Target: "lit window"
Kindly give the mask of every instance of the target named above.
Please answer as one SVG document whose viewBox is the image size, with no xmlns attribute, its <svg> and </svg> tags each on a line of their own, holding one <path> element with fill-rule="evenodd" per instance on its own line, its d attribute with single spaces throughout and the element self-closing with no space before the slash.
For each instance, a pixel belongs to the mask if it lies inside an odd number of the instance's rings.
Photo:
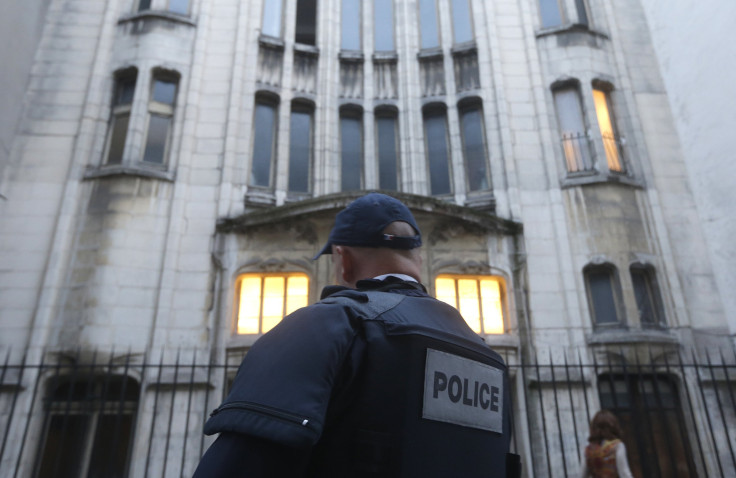
<svg viewBox="0 0 736 478">
<path fill-rule="evenodd" d="M 118 164 L 122 163 L 135 89 L 137 74 L 137 70 L 131 69 L 117 75 L 112 108 L 112 116 L 108 134 L 107 149 L 107 164 Z"/>
<path fill-rule="evenodd" d="M 608 93 L 600 89 L 593 89 L 593 96 L 597 118 L 609 170 L 622 173 L 624 169 L 622 164 L 618 138 L 615 131 L 610 106 L 610 99 Z"/>
<path fill-rule="evenodd" d="M 435 285 L 437 299 L 457 308 L 472 330 L 479 334 L 503 334 L 505 330 L 503 311 L 503 301 L 504 287 L 503 278 L 492 276 L 441 275 L 436 278 Z"/>
<path fill-rule="evenodd" d="M 342 35 L 342 41 L 341 48 L 345 50 L 361 50 L 361 42 L 360 38 L 361 34 L 361 0 L 342 0 L 342 19 L 341 23 Z"/>
<path fill-rule="evenodd" d="M 268 0 L 263 3 L 263 11 L 262 28 L 261 33 L 270 36 L 279 38 L 281 37 L 282 17 L 282 0 Z"/>
<path fill-rule="evenodd" d="M 362 183 L 363 158 L 362 119 L 362 113 L 359 109 L 349 108 L 345 108 L 341 111 L 340 120 L 341 164 L 341 191 L 357 190 L 361 189 Z"/>
<path fill-rule="evenodd" d="M 420 17 L 421 39 L 421 48 L 424 49 L 438 47 L 439 45 L 438 27 L 437 20 L 437 9 L 436 0 L 419 0 Z"/>
<path fill-rule="evenodd" d="M 661 296 L 658 288 L 654 269 L 650 266 L 638 265 L 631 265 L 630 272 L 639 316 L 640 324 L 644 327 L 655 327 L 664 325 L 664 317 L 662 306 Z"/>
<path fill-rule="evenodd" d="M 470 191 L 489 190 L 489 183 L 487 169 L 485 142 L 483 128 L 482 110 L 479 104 L 472 104 L 468 106 L 460 109 L 460 119 L 464 158 L 465 162 L 468 186 Z"/>
<path fill-rule="evenodd" d="M 171 76 L 162 75 L 154 77 L 149 105 L 148 124 L 143 161 L 156 164 L 163 164 L 167 155 L 173 118 L 178 80 Z"/>
<path fill-rule="evenodd" d="M 304 104 L 298 103 L 293 103 L 290 121 L 290 142 L 289 146 L 290 150 L 289 163 L 289 182 L 288 191 L 295 192 L 305 193 L 309 191 L 309 184 L 312 150 L 312 108 Z"/>
<path fill-rule="evenodd" d="M 397 190 L 398 176 L 398 145 L 397 118 L 395 112 L 383 110 L 376 111 L 376 126 L 377 146 L 379 177 L 379 188 L 385 190 Z"/>
<path fill-rule="evenodd" d="M 47 417 L 44 423 L 43 438 L 37 462 L 37 477 L 42 478 L 63 476 L 74 477 L 78 476 L 120 478 L 127 476 L 133 439 L 133 433 L 140 389 L 136 381 L 125 376 L 83 377 L 76 374 L 69 377 L 52 377 L 46 404 Z"/>
<path fill-rule="evenodd" d="M 614 325 L 619 324 L 620 320 L 618 311 L 620 293 L 618 289 L 617 277 L 613 266 L 605 265 L 587 267 L 584 272 L 588 295 L 589 303 L 594 324 L 599 326 Z"/>
<path fill-rule="evenodd" d="M 247 274 L 240 276 L 237 282 L 238 297 L 237 334 L 255 334 L 266 333 L 281 321 L 283 317 L 298 309 L 307 305 L 309 281 L 306 275 L 296 273 L 292 274 Z"/>
<path fill-rule="evenodd" d="M 276 147 L 276 140 L 277 109 L 278 105 L 277 98 L 263 97 L 257 97 L 256 102 L 254 116 L 254 131 L 252 163 L 250 181 L 250 185 L 255 186 L 268 187 L 271 183 L 271 170 L 274 159 Z"/>
<path fill-rule="evenodd" d="M 468 42 L 473 40 L 473 34 L 470 9 L 469 0 L 452 0 L 453 29 L 454 33 L 454 41 L 456 44 Z"/>
<path fill-rule="evenodd" d="M 580 97 L 577 86 L 568 86 L 554 91 L 554 97 L 561 137 L 561 141 L 568 172 L 575 172 L 587 171 L 592 169 L 592 164 L 589 145 L 586 131 Z"/>
<path fill-rule="evenodd" d="M 432 195 L 439 195 L 451 193 L 451 188 L 449 164 L 450 158 L 447 127 L 446 113 L 444 106 L 425 109 L 424 115 L 425 131 L 425 143 L 427 151 L 427 156 L 430 181 L 430 191 Z"/>
<path fill-rule="evenodd" d="M 394 40 L 393 13 L 393 0 L 374 0 L 373 4 L 374 14 L 374 38 L 376 51 L 395 51 Z"/>
<path fill-rule="evenodd" d="M 297 6 L 296 21 L 295 42 L 310 45 L 316 45 L 316 34 L 317 0 L 297 0 Z"/>
</svg>

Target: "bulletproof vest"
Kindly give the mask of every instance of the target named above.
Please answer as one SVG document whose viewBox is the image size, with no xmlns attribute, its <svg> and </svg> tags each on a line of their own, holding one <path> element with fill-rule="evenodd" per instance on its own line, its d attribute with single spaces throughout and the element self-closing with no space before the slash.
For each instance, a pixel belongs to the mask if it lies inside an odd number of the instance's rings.
<svg viewBox="0 0 736 478">
<path fill-rule="evenodd" d="M 510 435 L 510 401 L 506 367 L 501 358 L 468 329 L 454 310 L 431 299 L 410 297 L 395 293 L 360 291 L 370 299 L 364 303 L 338 294 L 322 300 L 350 306 L 361 320 L 360 364 L 348 383 L 343 384 L 332 396 L 323 435 L 315 446 L 308 476 L 321 477 L 506 477 Z M 432 314 L 433 321 L 405 320 L 412 316 L 421 318 L 421 314 Z M 444 329 L 438 325 L 444 321 L 455 326 Z M 458 334 L 464 327 L 469 333 Z"/>
</svg>

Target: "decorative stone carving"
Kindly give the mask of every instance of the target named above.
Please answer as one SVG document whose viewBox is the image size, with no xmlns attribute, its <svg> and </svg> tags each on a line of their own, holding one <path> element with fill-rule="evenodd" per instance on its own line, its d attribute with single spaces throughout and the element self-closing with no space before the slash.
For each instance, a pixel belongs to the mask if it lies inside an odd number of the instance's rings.
<svg viewBox="0 0 736 478">
<path fill-rule="evenodd" d="M 345 98 L 362 98 L 363 94 L 363 61 L 347 60 L 341 60 L 340 65 L 340 97 Z"/>
</svg>

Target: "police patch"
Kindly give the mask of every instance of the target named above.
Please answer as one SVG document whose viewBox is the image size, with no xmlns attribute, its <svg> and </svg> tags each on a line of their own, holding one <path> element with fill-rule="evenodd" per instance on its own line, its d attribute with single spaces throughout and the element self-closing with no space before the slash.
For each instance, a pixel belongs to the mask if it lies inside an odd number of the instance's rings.
<svg viewBox="0 0 736 478">
<path fill-rule="evenodd" d="M 503 433 L 503 372 L 491 366 L 455 355 L 427 348 L 424 390 L 423 411 L 422 418 L 486 430 L 498 433 Z"/>
</svg>

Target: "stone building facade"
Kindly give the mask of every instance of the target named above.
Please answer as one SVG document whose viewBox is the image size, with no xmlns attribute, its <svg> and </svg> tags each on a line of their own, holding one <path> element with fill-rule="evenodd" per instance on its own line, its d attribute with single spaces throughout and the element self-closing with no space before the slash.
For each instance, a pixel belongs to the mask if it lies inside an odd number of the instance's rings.
<svg viewBox="0 0 736 478">
<path fill-rule="evenodd" d="M 49 0 L 26 89 L 16 88 L 24 106 L 0 172 L 0 347 L 9 360 L 72 366 L 83 358 L 112 363 L 141 393 L 139 418 L 156 409 L 150 389 L 166 388 L 173 411 L 185 398 L 206 401 L 228 381 L 190 371 L 182 381 L 192 384 L 187 396 L 176 387 L 178 379 L 137 368 L 149 357 L 236 365 L 252 343 L 290 308 L 318 300 L 320 289 L 331 282 L 329 259 L 311 260 L 329 232 L 335 212 L 366 190 L 383 190 L 404 200 L 414 212 L 425 237 L 423 275 L 430 292 L 456 304 L 480 334 L 513 365 L 532 360 L 563 362 L 570 353 L 617 367 L 643 362 L 655 368 L 670 353 L 721 349 L 733 355 L 733 336 L 718 288 L 668 96 L 641 0 L 321 0 Z M 599 374 L 587 370 L 576 377 L 569 407 L 603 404 Z M 536 424 L 518 432 L 517 448 L 533 470 L 535 430 L 547 418 L 516 403 L 518 421 Z M 142 476 L 158 464 L 141 459 L 157 431 L 140 425 L 131 441 L 130 476 Z M 19 457 L 20 469 L 30 474 L 48 431 L 31 418 L 25 434 L 34 445 L 0 457 Z M 716 464 L 715 451 L 706 448 L 696 468 L 704 476 Z M 538 372 L 535 381 L 539 396 L 550 393 L 553 382 Z M 189 420 L 173 437 L 201 430 L 200 418 Z M 531 383 L 517 372 L 513 386 L 521 397 Z M 195 453 L 181 462 L 181 473 L 196 465 Z M 35 397 L 19 394 L 21 402 L 31 404 Z M 551 464 L 566 459 L 549 452 Z"/>
</svg>

